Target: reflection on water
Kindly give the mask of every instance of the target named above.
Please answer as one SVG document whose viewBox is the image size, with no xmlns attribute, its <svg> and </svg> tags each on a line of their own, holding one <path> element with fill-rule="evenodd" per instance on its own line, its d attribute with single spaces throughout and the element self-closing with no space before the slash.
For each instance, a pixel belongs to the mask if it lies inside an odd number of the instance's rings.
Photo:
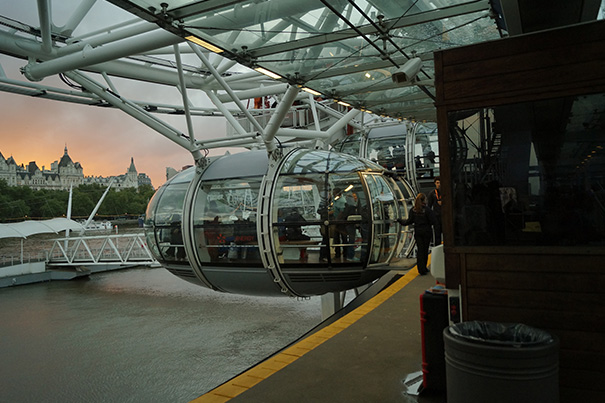
<svg viewBox="0 0 605 403">
<path fill-rule="evenodd" d="M 163 269 L 133 269 L 94 275 L 87 279 L 64 282 L 54 282 L 0 289 L 0 402 L 188 402 L 258 362 L 296 339 L 319 322 L 321 317 L 320 298 L 302 301 L 286 298 L 268 298 L 237 296 L 213 292 L 178 279 Z"/>
</svg>

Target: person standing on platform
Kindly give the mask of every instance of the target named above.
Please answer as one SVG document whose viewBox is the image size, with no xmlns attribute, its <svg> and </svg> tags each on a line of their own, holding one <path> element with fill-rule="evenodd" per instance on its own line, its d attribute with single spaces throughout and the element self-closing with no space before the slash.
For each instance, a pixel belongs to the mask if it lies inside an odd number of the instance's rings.
<svg viewBox="0 0 605 403">
<path fill-rule="evenodd" d="M 442 234 L 441 214 L 441 210 L 442 200 L 440 190 L 440 177 L 435 177 L 434 179 L 435 189 L 429 193 L 428 198 L 428 208 L 431 209 L 434 214 L 436 222 L 434 229 L 434 241 L 433 245 L 436 246 L 441 244 Z"/>
<path fill-rule="evenodd" d="M 427 267 L 429 248 L 432 237 L 432 228 L 436 222 L 435 217 L 431 209 L 427 208 L 427 198 L 423 193 L 419 193 L 416 197 L 414 205 L 410 211 L 407 220 L 399 218 L 398 221 L 403 227 L 414 223 L 414 237 L 416 242 L 417 252 L 417 267 L 420 275 L 426 275 L 429 271 Z"/>
</svg>

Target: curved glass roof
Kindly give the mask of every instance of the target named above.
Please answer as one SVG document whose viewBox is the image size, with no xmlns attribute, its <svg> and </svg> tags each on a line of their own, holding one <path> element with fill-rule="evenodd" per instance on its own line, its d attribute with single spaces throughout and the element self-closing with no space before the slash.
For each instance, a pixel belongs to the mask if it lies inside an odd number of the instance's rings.
<svg viewBox="0 0 605 403">
<path fill-rule="evenodd" d="M 301 149 L 290 153 L 281 169 L 281 174 L 299 174 L 318 173 L 351 172 L 363 170 L 377 170 L 381 171 L 383 168 L 367 160 L 360 159 L 351 155 L 322 150 L 309 150 Z"/>
<path fill-rule="evenodd" d="M 382 115 L 421 120 L 435 120 L 435 97 L 433 51 L 496 39 L 505 36 L 597 19 L 602 0 L 571 0 L 563 6 L 536 4 L 530 2 L 489 0 L 290 0 L 268 1 L 250 0 L 202 1 L 180 0 L 108 0 L 115 4 L 174 33 L 250 68 L 263 68 L 279 80 L 309 88 L 315 95 L 343 102 L 353 107 Z"/>
</svg>

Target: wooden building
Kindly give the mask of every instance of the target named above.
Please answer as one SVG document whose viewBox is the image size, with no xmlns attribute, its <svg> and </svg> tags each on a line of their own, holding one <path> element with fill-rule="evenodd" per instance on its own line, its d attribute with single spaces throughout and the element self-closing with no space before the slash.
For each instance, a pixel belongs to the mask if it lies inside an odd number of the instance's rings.
<svg viewBox="0 0 605 403">
<path fill-rule="evenodd" d="M 605 174 L 605 20 L 564 28 L 436 52 L 435 60 L 443 207 L 443 226 L 447 289 L 460 289 L 463 320 L 474 320 L 522 323 L 548 331 L 560 338 L 560 393 L 562 402 L 601 402 L 605 388 Z M 468 133 L 472 127 L 479 141 L 471 156 Z"/>
</svg>

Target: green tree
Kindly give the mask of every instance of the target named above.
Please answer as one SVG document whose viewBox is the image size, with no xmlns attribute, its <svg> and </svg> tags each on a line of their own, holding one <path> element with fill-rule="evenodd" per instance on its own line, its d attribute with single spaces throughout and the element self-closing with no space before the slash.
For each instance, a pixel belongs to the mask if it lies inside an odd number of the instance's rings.
<svg viewBox="0 0 605 403">
<path fill-rule="evenodd" d="M 0 220 L 5 221 L 27 217 L 44 218 L 64 216 L 67 212 L 69 192 L 64 190 L 33 190 L 27 187 L 17 186 L 19 187 L 9 186 L 4 180 L 0 180 Z M 120 216 L 125 214 L 136 215 L 144 213 L 148 202 L 154 193 L 152 186 L 145 185 L 135 189 L 123 189 L 119 191 L 111 188 L 97 213 L 101 215 Z M 72 217 L 88 217 L 105 191 L 107 187 L 96 184 L 92 185 L 82 185 L 73 189 L 72 196 Z"/>
<path fill-rule="evenodd" d="M 74 192 L 72 196 L 72 217 L 88 217 L 91 213 L 95 207 L 96 203 L 90 193 L 80 192 Z"/>
</svg>

